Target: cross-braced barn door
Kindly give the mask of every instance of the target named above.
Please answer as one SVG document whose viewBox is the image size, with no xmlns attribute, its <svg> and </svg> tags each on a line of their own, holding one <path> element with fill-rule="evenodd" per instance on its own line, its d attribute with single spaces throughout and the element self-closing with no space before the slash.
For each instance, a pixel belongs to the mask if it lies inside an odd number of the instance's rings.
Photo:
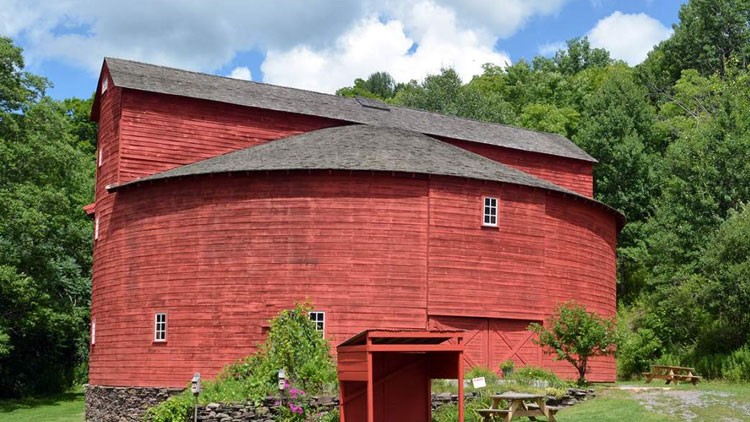
<svg viewBox="0 0 750 422">
<path fill-rule="evenodd" d="M 430 329 L 434 329 L 465 330 L 463 342 L 464 346 L 464 368 L 470 368 L 476 366 L 486 366 L 489 358 L 488 329 L 488 319 L 476 318 L 452 317 L 430 317 Z"/>
<path fill-rule="evenodd" d="M 496 370 L 498 365 L 506 360 L 510 359 L 515 363 L 516 367 L 525 366 L 541 366 L 542 362 L 542 353 L 541 348 L 532 343 L 533 333 L 527 330 L 528 325 L 535 321 L 502 319 L 493 319 L 489 321 L 489 333 L 488 335 L 491 346 L 490 350 L 491 355 L 490 359 L 493 364 L 492 368 Z"/>
<path fill-rule="evenodd" d="M 499 373 L 499 364 L 508 359 L 513 360 L 517 367 L 529 365 L 542 366 L 542 350 L 532 342 L 532 333 L 527 330 L 528 325 L 536 321 L 520 320 L 461 317 L 431 316 L 429 329 L 454 329 L 465 330 L 464 337 L 465 350 L 464 355 L 466 369 L 476 366 L 487 367 Z"/>
</svg>

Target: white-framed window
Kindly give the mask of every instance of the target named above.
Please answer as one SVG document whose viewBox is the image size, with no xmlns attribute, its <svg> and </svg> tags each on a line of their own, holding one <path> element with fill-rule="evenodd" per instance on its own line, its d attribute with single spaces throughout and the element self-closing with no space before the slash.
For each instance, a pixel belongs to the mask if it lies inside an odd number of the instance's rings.
<svg viewBox="0 0 750 422">
<path fill-rule="evenodd" d="M 167 313 L 156 313 L 154 321 L 155 321 L 154 330 L 154 342 L 165 342 L 167 339 Z"/>
<path fill-rule="evenodd" d="M 491 197 L 484 197 L 483 212 L 483 226 L 497 227 L 497 211 L 498 210 L 497 203 L 497 198 Z"/>
<path fill-rule="evenodd" d="M 314 322 L 316 330 L 321 332 L 325 332 L 325 312 L 321 311 L 310 311 L 309 314 L 310 319 Z"/>
<path fill-rule="evenodd" d="M 94 319 L 92 319 L 91 326 L 91 345 L 95 345 L 96 333 L 96 320 Z"/>
<path fill-rule="evenodd" d="M 95 220 L 95 225 L 94 240 L 98 240 L 99 236 L 99 231 L 100 221 L 99 217 L 96 217 Z"/>
<path fill-rule="evenodd" d="M 101 94 L 103 94 L 107 91 L 108 87 L 108 79 L 105 75 L 105 77 L 102 81 L 101 86 Z"/>
</svg>

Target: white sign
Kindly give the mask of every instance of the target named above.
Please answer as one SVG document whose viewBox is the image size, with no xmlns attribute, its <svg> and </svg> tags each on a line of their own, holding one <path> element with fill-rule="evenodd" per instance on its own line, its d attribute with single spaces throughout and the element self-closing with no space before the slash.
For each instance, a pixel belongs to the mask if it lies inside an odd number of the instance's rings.
<svg viewBox="0 0 750 422">
<path fill-rule="evenodd" d="M 482 388 L 486 387 L 486 382 L 484 377 L 478 377 L 472 379 L 472 384 L 474 388 Z"/>
</svg>

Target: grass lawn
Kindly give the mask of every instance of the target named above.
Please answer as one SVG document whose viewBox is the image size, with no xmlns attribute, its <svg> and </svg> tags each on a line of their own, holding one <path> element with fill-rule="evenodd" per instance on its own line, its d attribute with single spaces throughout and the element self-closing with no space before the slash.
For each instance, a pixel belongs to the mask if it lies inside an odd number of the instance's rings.
<svg viewBox="0 0 750 422">
<path fill-rule="evenodd" d="M 16 400 L 0 400 L 0 421 L 27 422 L 79 422 L 83 421 L 84 413 L 84 394 L 80 391 L 74 391 L 72 392 L 40 398 L 32 398 Z"/>
</svg>

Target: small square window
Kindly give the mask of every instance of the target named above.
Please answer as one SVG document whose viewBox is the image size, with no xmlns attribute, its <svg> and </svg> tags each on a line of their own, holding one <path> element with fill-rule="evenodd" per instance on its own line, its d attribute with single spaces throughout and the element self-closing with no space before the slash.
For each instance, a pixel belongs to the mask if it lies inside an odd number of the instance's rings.
<svg viewBox="0 0 750 422">
<path fill-rule="evenodd" d="M 155 323 L 154 342 L 166 342 L 167 322 L 167 313 L 155 313 Z"/>
<path fill-rule="evenodd" d="M 497 198 L 489 197 L 484 197 L 483 216 L 483 225 L 486 226 L 497 227 Z"/>
<path fill-rule="evenodd" d="M 325 330 L 325 312 L 319 311 L 313 311 L 308 313 L 311 320 L 315 323 L 316 330 L 322 332 L 326 331 Z"/>
</svg>

